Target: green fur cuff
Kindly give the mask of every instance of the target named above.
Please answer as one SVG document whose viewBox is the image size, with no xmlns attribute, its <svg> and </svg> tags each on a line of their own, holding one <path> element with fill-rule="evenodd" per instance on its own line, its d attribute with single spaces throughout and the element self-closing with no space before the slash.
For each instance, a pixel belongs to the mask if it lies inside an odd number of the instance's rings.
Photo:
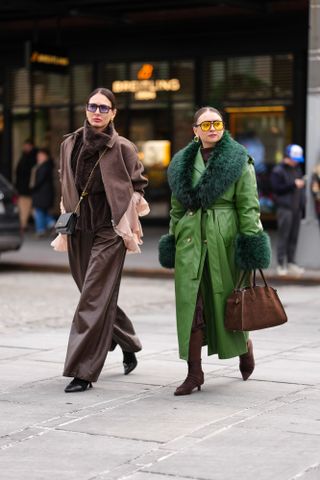
<svg viewBox="0 0 320 480">
<path fill-rule="evenodd" d="M 166 234 L 161 237 L 159 243 L 159 261 L 161 265 L 162 266 L 166 268 L 174 268 L 175 262 L 175 236 L 172 234 Z"/>
<path fill-rule="evenodd" d="M 261 232 L 253 235 L 239 234 L 236 239 L 236 245 L 235 258 L 237 266 L 242 270 L 251 271 L 249 270 L 269 268 L 271 258 L 271 249 L 269 236 L 265 232 Z"/>
</svg>

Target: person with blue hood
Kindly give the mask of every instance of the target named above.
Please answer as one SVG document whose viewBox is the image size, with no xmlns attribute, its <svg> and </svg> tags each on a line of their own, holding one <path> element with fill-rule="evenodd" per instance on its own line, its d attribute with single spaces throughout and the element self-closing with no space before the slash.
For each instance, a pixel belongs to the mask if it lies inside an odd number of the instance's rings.
<svg viewBox="0 0 320 480">
<path fill-rule="evenodd" d="M 282 163 L 274 167 L 271 177 L 271 182 L 272 188 L 276 196 L 278 235 L 277 250 L 277 259 L 278 263 L 277 270 L 278 275 L 282 276 L 288 274 L 301 275 L 305 270 L 294 263 L 295 255 L 301 219 L 305 206 L 305 184 L 301 167 L 304 162 L 303 150 L 302 147 L 296 144 L 290 144 L 285 148 L 284 157 Z"/>
</svg>

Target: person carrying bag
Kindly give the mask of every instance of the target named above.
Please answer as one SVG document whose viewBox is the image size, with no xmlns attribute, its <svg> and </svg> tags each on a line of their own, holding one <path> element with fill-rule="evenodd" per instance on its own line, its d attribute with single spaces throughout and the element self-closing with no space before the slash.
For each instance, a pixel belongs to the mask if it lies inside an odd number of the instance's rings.
<svg viewBox="0 0 320 480">
<path fill-rule="evenodd" d="M 142 349 L 141 343 L 129 318 L 118 305 L 118 296 L 123 266 L 127 249 L 124 238 L 115 231 L 129 207 L 135 194 L 142 197 L 148 180 L 142 175 L 143 167 L 139 160 L 136 147 L 127 139 L 119 135 L 115 130 L 113 121 L 117 113 L 114 94 L 108 89 L 98 88 L 89 95 L 86 105 L 86 120 L 83 127 L 66 136 L 61 146 L 60 163 L 60 173 L 62 202 L 65 212 L 57 223 L 57 232 L 66 233 L 56 238 L 66 239 L 70 269 L 73 277 L 80 291 L 80 298 L 72 322 L 63 375 L 74 379 L 64 388 L 66 393 L 82 392 L 92 387 L 92 382 L 97 382 L 108 353 L 119 345 L 123 353 L 124 375 L 130 374 L 138 364 L 135 353 Z"/>
<path fill-rule="evenodd" d="M 169 233 L 161 238 L 159 244 L 159 259 L 162 266 L 175 269 L 176 314 L 180 357 L 188 362 L 188 372 L 185 379 L 174 392 L 175 396 L 190 395 L 196 387 L 199 391 L 204 383 L 201 355 L 203 345 L 207 346 L 208 355 L 217 354 L 220 359 L 240 357 L 239 367 L 243 380 L 248 380 L 254 369 L 253 345 L 247 331 L 228 331 L 224 324 L 225 306 L 228 298 L 238 283 L 240 272 L 269 267 L 271 250 L 269 238 L 262 228 L 253 161 L 244 147 L 234 140 L 226 129 L 221 112 L 209 105 L 195 112 L 193 126 L 194 140 L 174 155 L 168 169 L 168 181 L 172 192 Z"/>
</svg>

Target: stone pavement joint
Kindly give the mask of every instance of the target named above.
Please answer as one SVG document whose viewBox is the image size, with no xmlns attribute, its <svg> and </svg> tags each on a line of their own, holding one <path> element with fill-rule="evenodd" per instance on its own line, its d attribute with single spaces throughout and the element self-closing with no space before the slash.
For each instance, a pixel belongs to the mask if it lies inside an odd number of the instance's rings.
<svg viewBox="0 0 320 480">
<path fill-rule="evenodd" d="M 315 464 L 311 465 L 302 471 L 290 478 L 289 480 L 297 480 L 302 478 L 306 475 L 305 474 L 312 472 L 317 472 L 317 478 L 320 478 L 320 463 Z"/>
</svg>

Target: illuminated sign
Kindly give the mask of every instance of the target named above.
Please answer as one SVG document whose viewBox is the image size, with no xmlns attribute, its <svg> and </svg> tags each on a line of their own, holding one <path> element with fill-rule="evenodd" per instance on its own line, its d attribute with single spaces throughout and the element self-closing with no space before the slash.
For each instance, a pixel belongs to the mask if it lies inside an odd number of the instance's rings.
<svg viewBox="0 0 320 480">
<path fill-rule="evenodd" d="M 35 51 L 36 52 L 32 52 L 31 59 L 30 58 L 31 63 L 43 64 L 50 65 L 67 67 L 70 63 L 68 58 L 66 57 L 61 57 L 56 55 L 52 55 Z"/>
<path fill-rule="evenodd" d="M 57 73 L 67 73 L 70 62 L 69 58 L 63 50 L 59 48 L 53 47 L 47 47 L 36 45 L 32 45 L 29 54 L 29 59 L 30 66 L 32 70 L 49 71 Z"/>
<path fill-rule="evenodd" d="M 153 65 L 149 64 L 144 64 L 139 71 L 137 75 L 138 79 L 141 80 L 145 80 L 150 79 L 153 73 L 154 68 Z"/>
<path fill-rule="evenodd" d="M 112 91 L 115 93 L 133 93 L 136 100 L 151 100 L 156 98 L 158 92 L 163 91 L 167 92 L 180 90 L 181 86 L 179 80 L 175 78 L 171 79 L 161 79 L 155 80 L 151 79 L 154 67 L 150 64 L 144 64 L 138 72 L 137 76 L 139 80 L 117 80 L 112 83 Z"/>
</svg>

